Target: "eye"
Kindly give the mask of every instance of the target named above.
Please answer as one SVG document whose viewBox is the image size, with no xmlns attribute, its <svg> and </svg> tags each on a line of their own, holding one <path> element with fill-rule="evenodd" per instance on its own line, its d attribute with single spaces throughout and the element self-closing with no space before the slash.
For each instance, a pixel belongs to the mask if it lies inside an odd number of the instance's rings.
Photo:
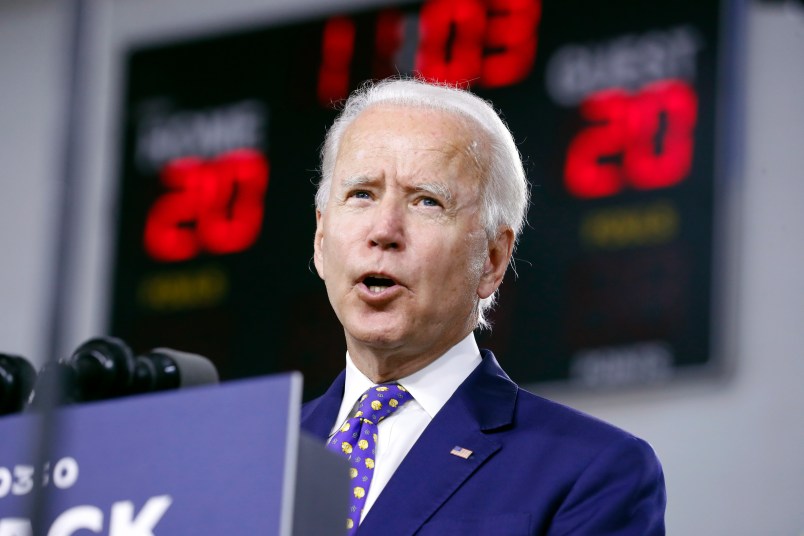
<svg viewBox="0 0 804 536">
<path fill-rule="evenodd" d="M 371 195 L 368 191 L 364 190 L 357 190 L 352 192 L 351 192 L 348 197 L 359 199 L 367 200 L 371 199 Z"/>
<path fill-rule="evenodd" d="M 419 200 L 419 204 L 426 207 L 440 207 L 443 205 L 438 200 L 432 197 L 421 197 Z"/>
</svg>

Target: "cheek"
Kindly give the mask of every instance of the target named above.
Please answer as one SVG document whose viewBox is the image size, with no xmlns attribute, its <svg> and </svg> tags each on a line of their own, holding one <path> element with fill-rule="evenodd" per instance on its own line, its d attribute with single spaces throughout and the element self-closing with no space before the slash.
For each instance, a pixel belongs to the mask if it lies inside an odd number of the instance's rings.
<svg viewBox="0 0 804 536">
<path fill-rule="evenodd" d="M 328 278 L 332 279 L 331 283 L 335 283 L 339 276 L 345 273 L 349 258 L 349 253 L 351 249 L 349 246 L 349 238 L 344 231 L 346 230 L 333 225 L 327 229 L 326 238 L 322 239 L 321 246 L 321 252 L 323 271 Z"/>
<path fill-rule="evenodd" d="M 463 257 L 465 260 L 466 277 L 473 281 L 478 280 L 484 272 L 488 253 L 487 250 L 487 243 L 485 233 L 472 232 L 467 234 L 463 244 Z"/>
<path fill-rule="evenodd" d="M 474 296 L 479 281 L 482 275 L 485 265 L 485 253 L 480 244 L 470 236 L 452 248 L 441 248 L 429 259 L 434 265 L 441 265 L 437 283 L 454 296 Z"/>
<path fill-rule="evenodd" d="M 486 261 L 486 255 L 484 250 L 475 249 L 470 257 L 469 264 L 469 277 L 474 281 L 479 281 L 480 277 L 482 276 L 485 269 Z"/>
</svg>

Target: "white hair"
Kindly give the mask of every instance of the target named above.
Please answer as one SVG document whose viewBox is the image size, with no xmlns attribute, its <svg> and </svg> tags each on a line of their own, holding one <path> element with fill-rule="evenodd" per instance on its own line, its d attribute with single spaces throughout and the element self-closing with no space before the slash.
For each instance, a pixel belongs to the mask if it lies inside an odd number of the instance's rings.
<svg viewBox="0 0 804 536">
<path fill-rule="evenodd" d="M 502 227 L 512 228 L 516 241 L 525 222 L 529 197 L 528 185 L 520 154 L 509 129 L 490 103 L 468 91 L 455 87 L 435 84 L 414 79 L 387 79 L 379 82 L 368 82 L 350 95 L 341 112 L 327 133 L 321 152 L 321 177 L 315 197 L 317 209 L 323 213 L 329 197 L 333 173 L 342 137 L 349 125 L 368 107 L 379 104 L 399 105 L 433 109 L 454 114 L 477 125 L 485 135 L 478 147 L 485 154 L 479 154 L 487 177 L 481 177 L 482 207 L 481 222 L 490 240 L 495 238 Z M 485 328 L 488 324 L 485 313 L 494 305 L 496 293 L 479 301 L 477 326 Z"/>
</svg>

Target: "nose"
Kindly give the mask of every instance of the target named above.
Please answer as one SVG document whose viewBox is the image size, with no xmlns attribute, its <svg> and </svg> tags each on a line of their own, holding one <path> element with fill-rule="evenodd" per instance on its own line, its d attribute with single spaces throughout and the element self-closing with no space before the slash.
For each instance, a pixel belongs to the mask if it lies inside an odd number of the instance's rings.
<svg viewBox="0 0 804 536">
<path fill-rule="evenodd" d="M 404 244 L 405 235 L 404 226 L 404 208 L 390 196 L 385 197 L 376 205 L 372 215 L 372 220 L 368 238 L 369 246 L 373 248 L 379 248 L 385 250 L 398 250 L 402 248 Z"/>
</svg>

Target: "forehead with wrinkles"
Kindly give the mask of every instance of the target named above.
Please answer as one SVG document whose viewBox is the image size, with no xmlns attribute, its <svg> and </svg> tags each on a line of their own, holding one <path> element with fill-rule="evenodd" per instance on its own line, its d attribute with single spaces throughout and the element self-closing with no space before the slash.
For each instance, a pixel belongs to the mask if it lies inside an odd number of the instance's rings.
<svg viewBox="0 0 804 536">
<path fill-rule="evenodd" d="M 411 155 L 421 152 L 436 151 L 442 153 L 446 160 L 460 154 L 466 163 L 470 166 L 479 178 L 485 178 L 487 166 L 481 155 L 486 142 L 484 133 L 473 120 L 457 113 L 421 106 L 402 105 L 381 103 L 373 105 L 362 111 L 346 129 L 342 138 L 336 161 L 345 153 L 368 155 L 377 150 L 381 150 L 389 145 L 388 133 L 398 131 L 400 135 L 392 140 L 395 147 L 411 151 Z M 404 135 L 411 126 L 415 126 L 419 135 L 414 138 Z M 383 135 L 378 135 L 378 131 L 383 131 Z"/>
</svg>

